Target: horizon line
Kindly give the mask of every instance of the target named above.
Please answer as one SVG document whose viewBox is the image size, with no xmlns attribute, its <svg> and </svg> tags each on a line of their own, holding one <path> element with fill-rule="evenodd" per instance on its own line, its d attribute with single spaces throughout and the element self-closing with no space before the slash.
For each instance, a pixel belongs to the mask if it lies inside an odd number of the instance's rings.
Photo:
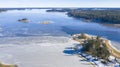
<svg viewBox="0 0 120 67">
<path fill-rule="evenodd" d="M 120 7 L 0 7 L 0 9 L 3 8 L 120 8 Z"/>
</svg>

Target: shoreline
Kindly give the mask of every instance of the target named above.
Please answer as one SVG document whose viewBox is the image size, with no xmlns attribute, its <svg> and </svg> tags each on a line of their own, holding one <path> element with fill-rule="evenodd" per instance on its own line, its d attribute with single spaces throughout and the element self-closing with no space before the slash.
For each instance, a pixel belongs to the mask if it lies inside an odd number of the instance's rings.
<svg viewBox="0 0 120 67">
<path fill-rule="evenodd" d="M 120 50 L 119 50 L 115 47 L 113 46 L 110 40 L 108 40 L 108 44 L 107 45 L 108 49 L 113 50 L 111 51 L 113 55 L 114 57 L 115 55 L 115 57 L 120 59 Z"/>
<path fill-rule="evenodd" d="M 115 48 L 115 50 L 120 52 L 120 50 L 115 47 L 114 48 L 114 44 L 113 46 L 110 40 L 109 39 L 109 44 L 114 50 Z"/>
</svg>

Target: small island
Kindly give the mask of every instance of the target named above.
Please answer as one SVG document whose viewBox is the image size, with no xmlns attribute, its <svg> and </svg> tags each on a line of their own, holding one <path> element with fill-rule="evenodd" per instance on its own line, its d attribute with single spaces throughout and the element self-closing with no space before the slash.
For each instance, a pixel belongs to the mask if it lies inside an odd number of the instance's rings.
<svg viewBox="0 0 120 67">
<path fill-rule="evenodd" d="M 26 23 L 31 21 L 26 18 L 24 18 L 17 21 L 21 22 L 25 22 Z"/>
<path fill-rule="evenodd" d="M 75 34 L 71 37 L 73 37 L 73 40 L 80 42 L 80 44 L 82 47 L 81 52 L 84 53 L 88 54 L 92 56 L 92 58 L 97 58 L 98 59 L 103 63 L 107 64 L 109 62 L 113 62 L 114 59 L 114 62 L 120 63 L 120 51 L 116 49 L 116 48 L 111 45 L 111 41 L 105 38 L 103 38 L 99 36 L 95 36 L 82 33 L 83 34 Z M 79 50 L 78 47 L 79 46 L 75 46 L 74 50 L 75 48 L 75 50 Z M 112 56 L 112 60 L 111 58 Z"/>
<path fill-rule="evenodd" d="M 0 67 L 19 67 L 17 65 L 7 64 L 0 63 Z"/>
<path fill-rule="evenodd" d="M 48 21 L 39 22 L 42 24 L 46 24 L 44 25 L 50 24 L 53 22 L 51 21 L 48 20 Z"/>
</svg>

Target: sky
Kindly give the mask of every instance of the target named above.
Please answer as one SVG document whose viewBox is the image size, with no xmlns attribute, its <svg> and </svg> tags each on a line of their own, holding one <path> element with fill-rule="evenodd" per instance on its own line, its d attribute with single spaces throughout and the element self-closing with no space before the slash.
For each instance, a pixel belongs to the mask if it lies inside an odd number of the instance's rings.
<svg viewBox="0 0 120 67">
<path fill-rule="evenodd" d="M 116 8 L 120 7 L 120 0 L 0 0 L 0 8 L 1 8 L 5 7 L 3 8 L 7 7 L 5 8 L 16 7 L 14 8 L 18 7 L 16 8 L 21 7 L 113 7 L 111 8 L 116 7 L 114 8 L 118 7 Z"/>
</svg>

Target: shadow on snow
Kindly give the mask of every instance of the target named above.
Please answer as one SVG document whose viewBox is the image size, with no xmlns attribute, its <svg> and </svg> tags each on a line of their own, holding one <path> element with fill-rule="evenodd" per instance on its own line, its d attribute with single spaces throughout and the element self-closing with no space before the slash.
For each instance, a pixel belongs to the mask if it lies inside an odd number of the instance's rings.
<svg viewBox="0 0 120 67">
<path fill-rule="evenodd" d="M 63 52 L 63 53 L 71 55 L 73 55 L 77 52 L 73 49 L 67 48 L 69 49 L 65 49 Z M 71 48 L 72 48 L 72 47 L 71 46 Z"/>
</svg>

